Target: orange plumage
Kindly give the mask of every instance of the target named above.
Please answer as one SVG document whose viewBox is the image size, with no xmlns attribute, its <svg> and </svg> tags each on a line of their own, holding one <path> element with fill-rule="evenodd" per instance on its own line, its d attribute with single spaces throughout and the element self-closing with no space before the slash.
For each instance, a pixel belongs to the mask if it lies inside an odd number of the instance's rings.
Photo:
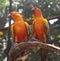
<svg viewBox="0 0 60 61">
<path fill-rule="evenodd" d="M 35 6 L 34 5 L 33 11 L 34 9 L 34 13 L 33 16 L 34 14 L 33 25 L 34 37 L 35 37 L 42 41 L 42 42 L 46 42 L 46 30 L 44 26 L 44 20 L 41 10 Z"/>
<path fill-rule="evenodd" d="M 28 26 L 24 21 L 22 15 L 17 12 L 12 12 L 10 13 L 12 18 L 13 18 L 14 22 L 13 27 L 13 34 L 15 38 L 15 42 L 25 42 L 23 41 L 27 40 L 28 36 L 28 31 L 27 26 Z"/>
<path fill-rule="evenodd" d="M 34 37 L 40 40 L 40 41 L 45 43 L 47 39 L 46 34 L 46 30 L 44 22 L 45 24 L 45 18 L 43 17 L 42 12 L 38 7 L 34 6 L 32 10 L 33 10 L 34 14 L 32 15 L 34 15 L 33 20 L 33 24 L 32 22 L 33 27 Z M 47 53 L 46 49 L 41 48 L 40 51 L 41 49 L 41 61 L 46 61 L 46 55 L 47 57 L 46 53 Z"/>
</svg>

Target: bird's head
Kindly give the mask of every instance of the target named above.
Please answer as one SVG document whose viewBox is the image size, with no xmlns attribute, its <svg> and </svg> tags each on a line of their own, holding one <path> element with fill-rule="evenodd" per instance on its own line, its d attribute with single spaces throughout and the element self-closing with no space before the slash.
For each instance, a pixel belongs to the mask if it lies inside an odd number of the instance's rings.
<svg viewBox="0 0 60 61">
<path fill-rule="evenodd" d="M 41 9 L 40 9 L 36 6 L 35 5 L 32 7 L 32 11 L 33 15 L 38 16 L 42 15 L 42 13 Z"/>
<path fill-rule="evenodd" d="M 11 14 L 10 15 L 14 21 L 15 22 L 16 21 L 20 21 L 22 18 L 22 16 L 19 12 L 13 11 L 9 13 Z"/>
</svg>

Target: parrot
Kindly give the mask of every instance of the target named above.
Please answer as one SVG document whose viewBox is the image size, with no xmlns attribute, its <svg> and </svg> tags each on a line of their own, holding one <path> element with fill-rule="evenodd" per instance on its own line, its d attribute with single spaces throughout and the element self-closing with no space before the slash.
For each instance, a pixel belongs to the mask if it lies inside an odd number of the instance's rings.
<svg viewBox="0 0 60 61">
<path fill-rule="evenodd" d="M 47 41 L 47 35 L 49 32 L 49 27 L 48 20 L 45 18 L 44 17 L 42 13 L 41 9 L 36 6 L 33 6 L 32 8 L 33 16 L 33 20 L 32 24 L 33 30 L 33 36 L 39 40 L 40 41 L 44 43 L 48 42 Z M 40 51 L 41 49 L 41 61 L 46 61 L 46 49 L 41 48 Z"/>
<path fill-rule="evenodd" d="M 11 30 L 13 37 L 15 40 L 15 42 L 19 43 L 22 42 L 26 41 L 28 38 L 28 33 L 29 35 L 28 29 L 28 25 L 30 25 L 26 22 L 24 20 L 22 16 L 19 12 L 13 11 L 9 13 L 11 14 L 10 15 L 14 22 L 15 23 L 11 25 Z"/>
</svg>

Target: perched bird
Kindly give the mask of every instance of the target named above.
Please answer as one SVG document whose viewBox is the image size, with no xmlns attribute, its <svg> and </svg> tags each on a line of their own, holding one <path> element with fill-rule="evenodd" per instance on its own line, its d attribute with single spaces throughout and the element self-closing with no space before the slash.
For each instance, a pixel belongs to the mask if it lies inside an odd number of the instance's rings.
<svg viewBox="0 0 60 61">
<path fill-rule="evenodd" d="M 46 36 L 49 31 L 49 25 L 47 19 L 43 17 L 43 15 L 41 9 L 40 10 L 37 6 L 33 6 L 32 10 L 33 14 L 33 23 L 32 24 L 33 28 L 33 32 L 34 32 L 33 36 L 41 41 L 41 42 L 46 43 L 47 39 L 47 36 Z M 46 61 L 46 49 L 43 49 L 42 47 L 41 52 L 41 56 L 42 60 L 40 61 Z"/>
<path fill-rule="evenodd" d="M 22 16 L 19 12 L 13 11 L 11 12 L 10 13 L 10 14 L 12 18 L 14 21 L 14 23 L 11 27 L 12 32 L 14 39 L 15 37 L 15 42 L 19 42 L 17 43 L 22 42 L 23 42 L 28 39 L 28 23 L 24 21 L 23 17 Z"/>
</svg>

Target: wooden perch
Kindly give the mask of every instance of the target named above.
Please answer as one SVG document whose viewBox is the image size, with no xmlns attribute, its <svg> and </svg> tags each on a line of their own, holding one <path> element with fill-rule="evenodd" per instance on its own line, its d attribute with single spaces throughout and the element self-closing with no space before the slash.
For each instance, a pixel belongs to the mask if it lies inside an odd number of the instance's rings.
<svg viewBox="0 0 60 61">
<path fill-rule="evenodd" d="M 16 57 L 22 57 L 19 55 L 22 55 L 20 54 L 26 50 L 29 50 L 31 48 L 38 48 L 38 47 L 46 49 L 51 51 L 56 52 L 60 54 L 60 48 L 56 46 L 49 44 L 44 43 L 36 41 L 29 41 L 27 42 L 17 43 L 13 45 L 11 49 L 10 48 L 9 57 L 9 61 L 14 61 L 18 58 Z"/>
<path fill-rule="evenodd" d="M 28 42 L 23 42 L 18 45 L 19 46 L 21 46 L 19 48 L 23 47 L 24 49 L 26 46 L 27 49 L 31 48 L 35 48 L 39 47 L 43 48 L 56 52 L 60 54 L 60 47 L 55 46 L 51 44 L 48 44 L 36 41 L 31 41 L 33 42 L 30 41 Z"/>
</svg>

